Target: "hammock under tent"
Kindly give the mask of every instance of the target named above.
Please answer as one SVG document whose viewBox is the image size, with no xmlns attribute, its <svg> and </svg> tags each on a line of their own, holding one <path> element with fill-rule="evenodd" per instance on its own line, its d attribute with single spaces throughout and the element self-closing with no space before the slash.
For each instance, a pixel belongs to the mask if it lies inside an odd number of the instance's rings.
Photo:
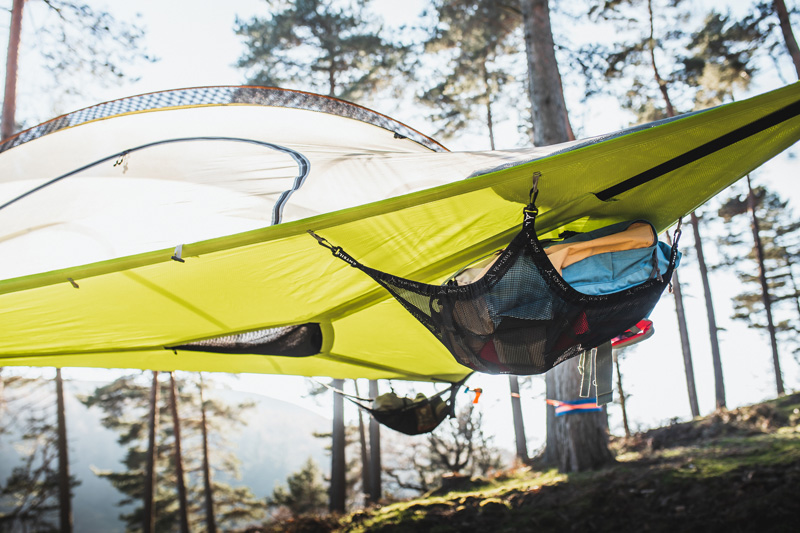
<svg viewBox="0 0 800 533">
<path fill-rule="evenodd" d="M 256 87 L 213 87 L 166 91 L 109 102 L 59 117 L 2 142 L 0 153 L 0 366 L 41 366 L 237 372 L 458 383 L 471 373 L 392 296 L 367 276 L 333 256 L 306 233 L 309 229 L 346 248 L 353 257 L 393 275 L 427 284 L 440 284 L 463 266 L 508 245 L 520 230 L 534 172 L 539 173 L 536 232 L 541 240 L 567 232 L 586 232 L 624 221 L 645 219 L 659 232 L 800 139 L 800 84 L 794 84 L 753 98 L 593 138 L 553 146 L 501 151 L 453 152 L 403 124 L 356 105 L 308 93 Z"/>
<path fill-rule="evenodd" d="M 316 382 L 333 391 L 368 413 L 380 423 L 394 430 L 411 436 L 429 433 L 439 426 L 447 418 L 456 418 L 455 408 L 456 396 L 461 387 L 470 375 L 457 382 L 453 383 L 447 388 L 428 396 L 421 392 L 412 397 L 400 397 L 393 389 L 374 398 L 365 398 L 352 395 L 321 382 Z"/>
</svg>

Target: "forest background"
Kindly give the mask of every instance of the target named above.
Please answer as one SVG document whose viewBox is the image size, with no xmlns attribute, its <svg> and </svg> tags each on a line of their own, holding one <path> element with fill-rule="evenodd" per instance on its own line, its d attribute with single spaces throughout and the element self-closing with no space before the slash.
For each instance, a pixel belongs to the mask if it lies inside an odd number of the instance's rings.
<svg viewBox="0 0 800 533">
<path fill-rule="evenodd" d="M 132 58 L 115 84 L 76 69 L 70 76 L 52 76 L 41 31 L 52 23 L 53 14 L 34 0 L 26 5 L 20 60 L 17 123 L 27 128 L 53 116 L 99 102 L 145 92 L 183 87 L 246 83 L 252 73 L 236 65 L 247 52 L 246 40 L 235 32 L 236 22 L 264 16 L 282 3 L 246 0 L 220 3 L 143 1 L 123 4 L 89 2 L 94 9 L 108 11 L 116 20 L 136 25 L 144 31 L 139 43 L 155 61 Z M 579 2 L 552 6 L 553 27 L 572 127 L 577 139 L 609 132 L 639 121 L 649 111 L 638 104 L 657 101 L 657 91 L 639 86 L 629 70 L 608 80 L 594 72 L 589 84 L 582 68 L 591 66 L 584 52 L 634 41 L 643 29 L 635 24 L 626 32 L 610 31 L 613 23 L 588 14 L 591 6 L 599 2 Z M 428 1 L 398 2 L 376 0 L 367 3 L 371 14 L 382 19 L 384 33 L 418 50 L 420 65 L 416 82 L 401 79 L 355 101 L 399 120 L 444 142 L 452 151 L 490 148 L 485 126 L 480 118 L 462 123 L 436 116 L 445 109 L 443 99 L 428 106 L 415 98 L 433 90 L 446 74 L 447 61 L 435 48 L 421 49 L 436 19 Z M 673 300 L 665 296 L 652 316 L 658 333 L 648 342 L 625 352 L 621 364 L 628 400 L 627 413 L 634 430 L 691 418 Z M 733 267 L 714 269 L 711 282 L 719 334 L 728 408 L 756 402 L 776 395 L 768 341 L 763 329 L 730 317 L 742 312 L 734 306 L 735 297 L 747 291 Z M 515 47 L 492 65 L 505 74 L 494 111 L 494 144 L 498 149 L 530 145 L 529 122 L 523 42 L 519 28 Z M 703 298 L 689 231 L 681 242 L 686 256 L 680 273 L 685 296 L 700 411 L 706 414 L 715 408 L 714 382 Z M 276 398 L 326 417 L 331 416 L 330 396 L 309 396 L 304 378 L 247 375 L 238 377 L 212 376 L 222 387 Z M 476 376 L 469 385 L 484 389 L 476 411 L 482 415 L 483 429 L 498 447 L 514 449 L 508 382 L 504 377 Z M 729 98 L 739 99 L 785 85 L 796 79 L 788 53 L 765 45 L 753 53 L 749 83 L 734 86 Z M 717 214 L 725 199 L 745 193 L 741 183 L 702 208 L 708 265 L 720 265 L 750 253 L 746 247 L 716 244 L 719 237 L 747 235 L 748 225 L 725 225 Z M 754 184 L 767 186 L 796 208 L 800 202 L 795 147 L 752 174 Z M 530 454 L 544 443 L 544 381 L 534 377 L 521 392 Z M 780 319 L 787 324 L 779 339 L 786 390 L 797 390 L 800 382 L 795 326 L 800 320 L 789 305 Z M 693 2 L 687 18 L 679 21 L 682 29 L 700 28 L 713 7 L 733 22 L 754 11 L 755 2 Z M 91 394 L 92 385 L 110 383 L 122 374 L 117 371 L 63 369 L 67 391 L 73 394 Z M 665 69 L 686 50 L 674 34 L 678 21 L 669 15 L 655 18 L 655 30 L 676 48 L 663 50 Z M 321 427 L 308 427 L 309 454 L 295 453 L 284 471 L 276 472 L 274 481 L 281 481 L 312 455 L 327 469 L 323 453 L 324 442 L 311 436 Z M 18 377 L 51 379 L 55 371 L 30 369 L 4 369 L 3 378 Z M 80 429 L 90 415 L 76 410 L 69 415 L 69 434 L 84 434 L 92 428 Z M 611 433 L 622 432 L 620 406 L 609 407 Z M 87 452 L 93 461 L 113 444 L 113 432 L 105 440 L 93 439 L 98 451 Z M 276 419 L 265 410 L 248 416 L 251 424 L 271 425 Z M 8 450 L 21 435 L 12 431 L 0 437 Z M 4 452 L 0 480 L 13 465 L 12 454 Z M 327 92 L 294 79 L 285 87 Z M 307 425 L 326 424 L 318 418 L 308 417 Z M 639 1 L 639 23 L 648 15 Z M 693 110 L 693 102 L 683 102 L 680 111 Z M 348 419 L 355 424 L 357 411 L 349 409 Z M 467 404 L 472 396 L 461 394 L 460 404 Z M 6 24 L 0 32 L 0 40 L 7 41 Z M 430 394 L 431 386 L 411 385 Z M 83 479 L 95 474 L 72 472 Z M 70 442 L 73 450 L 84 445 Z M 399 392 L 405 385 L 394 383 Z M 245 437 L 242 442 L 262 437 Z"/>
</svg>

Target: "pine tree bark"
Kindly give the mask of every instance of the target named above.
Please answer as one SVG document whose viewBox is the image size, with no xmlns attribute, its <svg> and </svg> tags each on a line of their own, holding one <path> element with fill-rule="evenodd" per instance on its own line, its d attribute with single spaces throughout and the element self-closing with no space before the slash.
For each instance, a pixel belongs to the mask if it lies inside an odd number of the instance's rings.
<svg viewBox="0 0 800 533">
<path fill-rule="evenodd" d="M 623 425 L 625 436 L 626 438 L 630 438 L 631 434 L 628 421 L 626 406 L 626 396 L 623 389 L 621 371 L 619 361 L 619 351 L 613 348 L 613 360 L 616 368 L 617 380 L 617 386 L 623 421 Z"/>
<path fill-rule="evenodd" d="M 202 466 L 203 470 L 204 492 L 204 500 L 206 519 L 206 525 L 207 533 L 216 533 L 216 524 L 214 510 L 214 499 L 211 478 L 208 438 L 208 429 L 206 407 L 204 396 L 204 386 L 202 372 L 199 375 L 199 395 L 201 410 L 201 430 L 203 454 L 203 461 Z"/>
<path fill-rule="evenodd" d="M 677 270 L 674 271 L 672 280 L 673 294 L 675 300 L 678 325 L 685 371 L 690 408 L 693 418 L 700 415 L 693 368 L 693 363 L 683 302 L 682 290 Z M 667 242 L 672 245 L 671 238 L 667 232 Z"/>
<path fill-rule="evenodd" d="M 177 408 L 177 394 L 174 373 L 170 371 L 170 406 L 173 423 L 174 453 L 177 487 L 179 502 L 179 517 L 181 533 L 189 533 L 187 498 L 182 459 L 180 429 L 180 421 Z"/>
<path fill-rule="evenodd" d="M 61 374 L 61 369 L 57 368 L 56 373 L 57 411 L 57 433 L 58 467 L 59 505 L 59 521 L 60 527 L 59 531 L 63 533 L 71 533 L 73 530 L 73 518 L 71 504 L 71 496 L 69 466 L 66 423 L 65 420 L 65 404 L 63 388 L 63 382 Z"/>
<path fill-rule="evenodd" d="M 691 219 L 695 234 L 695 249 L 697 254 L 704 291 L 709 330 L 709 338 L 711 346 L 715 380 L 715 397 L 717 409 L 725 408 L 725 397 L 723 377 L 717 330 L 707 271 L 705 264 L 703 250 L 698 228 L 699 224 L 696 215 L 692 211 Z M 652 67 L 655 81 L 658 86 L 664 100 L 667 117 L 674 117 L 676 113 L 670 99 L 667 82 L 661 77 L 658 69 L 655 54 L 656 40 L 654 34 L 654 15 L 651 0 L 648 0 L 649 28 L 649 49 Z M 691 361 L 685 358 L 685 365 Z M 681 298 L 681 308 L 683 303 Z"/>
<path fill-rule="evenodd" d="M 750 176 L 747 176 L 748 192 L 748 197 L 747 202 L 751 217 L 751 226 L 759 269 L 759 278 L 762 294 L 762 301 L 765 308 L 767 319 L 767 325 L 772 351 L 774 369 L 776 381 L 776 387 L 778 396 L 784 395 L 785 393 L 780 365 L 776 335 L 775 327 L 772 312 L 771 299 L 766 274 L 763 246 L 761 241 L 759 225 L 755 210 L 755 198 L 751 183 Z"/>
<path fill-rule="evenodd" d="M 779 23 L 789 55 L 791 56 L 799 80 L 800 78 L 800 49 L 792 31 L 788 10 L 785 4 L 784 0 L 774 0 L 773 5 L 779 19 Z"/>
<path fill-rule="evenodd" d="M 346 490 L 345 436 L 344 413 L 344 400 L 341 394 L 333 392 L 333 417 L 331 459 L 331 478 L 329 508 L 331 512 L 345 512 Z M 337 390 L 343 390 L 344 384 L 344 379 L 334 379 L 331 386 Z"/>
<path fill-rule="evenodd" d="M 523 415 L 522 410 L 519 384 L 517 376 L 509 375 L 509 384 L 510 388 L 512 409 L 514 432 L 515 432 L 516 454 L 517 459 L 520 463 L 525 464 L 529 463 L 529 458 L 527 448 L 527 441 L 525 433 Z"/>
<path fill-rule="evenodd" d="M 544 459 L 545 463 L 555 466 L 562 472 L 577 472 L 596 469 L 613 462 L 614 458 L 608 446 L 609 442 L 607 416 L 605 411 L 574 414 L 556 417 L 554 408 L 547 408 L 548 425 Z M 581 381 L 577 366 L 577 358 L 562 363 L 545 374 L 547 398 L 565 401 L 574 401 L 578 396 Z"/>
<path fill-rule="evenodd" d="M 9 33 L 9 41 L 7 55 L 6 75 L 2 113 L 2 119 L 0 123 L 0 136 L 3 140 L 13 135 L 15 131 L 16 93 L 20 37 L 23 8 L 25 0 L 13 0 Z"/>
<path fill-rule="evenodd" d="M 520 0 L 528 66 L 528 82 L 532 106 L 533 142 L 535 146 L 544 146 L 569 141 L 572 136 L 563 95 L 563 88 L 555 54 L 555 49 L 550 21 L 548 0 Z"/>
<path fill-rule="evenodd" d="M 362 414 L 361 409 L 358 409 L 358 419 L 359 439 L 360 449 L 361 467 L 362 493 L 368 497 L 371 493 L 371 489 L 370 485 L 371 481 L 369 455 L 367 444 L 366 430 Z M 357 380 L 353 380 L 354 384 L 354 388 L 356 396 L 360 396 L 358 388 Z"/>
<path fill-rule="evenodd" d="M 485 62 L 482 65 L 482 70 L 486 101 L 486 119 L 487 127 L 490 143 L 490 149 L 495 151 L 494 124 L 491 101 L 491 89 L 489 81 L 489 77 Z"/>
<path fill-rule="evenodd" d="M 158 429 L 158 398 L 159 394 L 158 371 L 153 371 L 150 399 L 149 427 L 147 457 L 145 481 L 143 524 L 143 529 L 144 533 L 155 533 L 155 511 L 154 498 L 156 486 L 156 475 L 155 475 L 157 451 L 156 450 L 156 437 Z"/>
<path fill-rule="evenodd" d="M 370 503 L 378 503 L 382 495 L 381 472 L 382 474 L 380 443 L 380 424 L 371 416 L 369 425 L 370 459 Z M 369 385 L 369 396 L 376 399 L 379 394 L 378 385 L 377 380 L 370 380 Z"/>
<path fill-rule="evenodd" d="M 533 139 L 535 145 L 548 145 L 570 140 L 570 129 L 555 52 L 547 0 L 520 0 L 528 65 L 529 87 L 532 107 Z M 612 462 L 613 456 L 608 447 L 608 432 L 605 412 L 585 413 L 555 418 L 553 408 L 547 408 L 547 436 L 544 461 L 566 472 L 586 470 Z M 567 361 L 550 370 L 546 375 L 547 398 L 565 401 L 574 400 L 580 389 L 580 378 L 575 361 Z"/>
<path fill-rule="evenodd" d="M 707 269 L 702 246 L 702 240 L 699 228 L 699 219 L 693 211 L 690 216 L 693 230 L 695 249 L 702 281 L 706 305 L 707 317 L 714 375 L 715 381 L 715 404 L 717 409 L 726 409 L 725 391 L 718 337 L 718 329 L 716 324 Z"/>
</svg>

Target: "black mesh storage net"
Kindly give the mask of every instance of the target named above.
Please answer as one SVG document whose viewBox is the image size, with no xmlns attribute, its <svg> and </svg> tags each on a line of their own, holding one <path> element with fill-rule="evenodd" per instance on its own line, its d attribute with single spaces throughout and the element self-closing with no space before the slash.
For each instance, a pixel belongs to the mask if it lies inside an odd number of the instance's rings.
<svg viewBox="0 0 800 533">
<path fill-rule="evenodd" d="M 525 209 L 523 227 L 481 279 L 466 285 L 429 285 L 391 275 L 363 265 L 343 251 L 312 232 L 321 244 L 331 249 L 334 255 L 366 273 L 387 290 L 443 343 L 459 363 L 479 372 L 525 375 L 542 373 L 568 359 L 611 340 L 648 315 L 669 283 L 677 260 L 678 231 L 672 248 L 667 271 L 629 289 L 605 295 L 586 295 L 571 287 L 552 265 L 535 232 L 535 193 L 531 204 Z"/>
</svg>

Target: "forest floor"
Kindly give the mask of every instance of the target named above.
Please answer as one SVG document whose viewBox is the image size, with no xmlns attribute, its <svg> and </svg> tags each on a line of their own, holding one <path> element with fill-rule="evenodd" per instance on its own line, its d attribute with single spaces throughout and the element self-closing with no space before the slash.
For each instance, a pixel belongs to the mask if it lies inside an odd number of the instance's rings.
<svg viewBox="0 0 800 533">
<path fill-rule="evenodd" d="M 617 463 L 600 470 L 568 475 L 528 468 L 501 473 L 492 479 L 466 479 L 460 490 L 442 494 L 436 491 L 417 499 L 370 508 L 344 516 L 302 517 L 260 530 L 269 533 L 405 533 L 566 531 L 623 533 L 628 531 L 669 532 L 800 532 L 800 393 L 763 403 L 651 430 L 626 439 L 612 438 Z"/>
</svg>

